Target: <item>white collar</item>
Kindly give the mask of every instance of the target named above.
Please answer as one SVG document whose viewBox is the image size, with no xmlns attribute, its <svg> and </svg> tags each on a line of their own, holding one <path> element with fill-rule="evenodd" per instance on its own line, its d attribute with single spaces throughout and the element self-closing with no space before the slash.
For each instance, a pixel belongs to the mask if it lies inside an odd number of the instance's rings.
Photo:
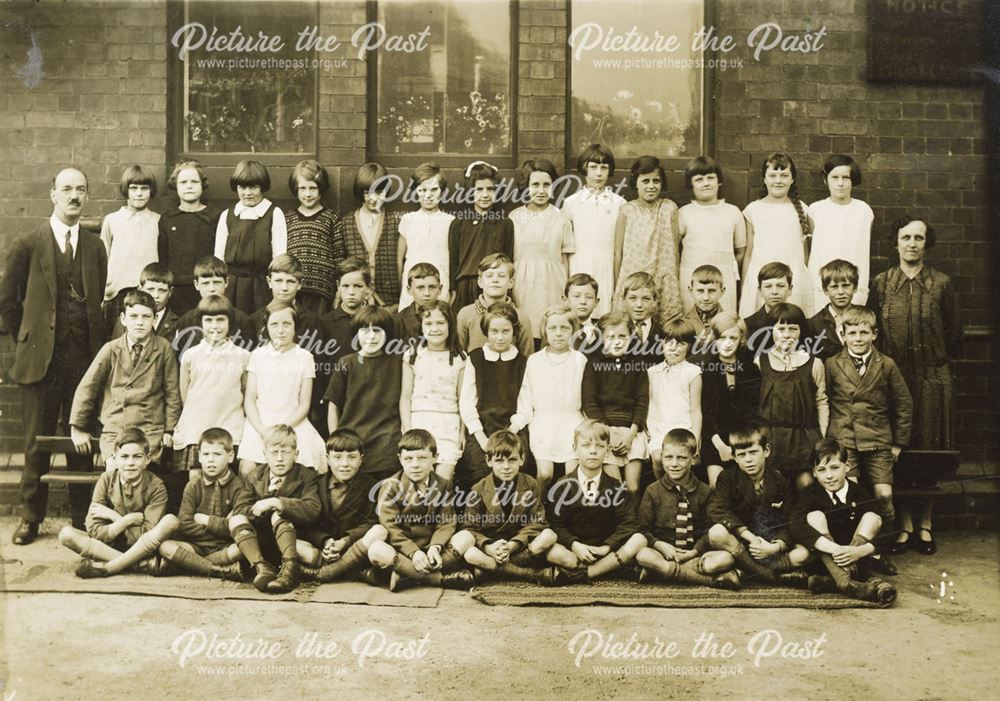
<svg viewBox="0 0 1000 701">
<path fill-rule="evenodd" d="M 598 192 L 589 187 L 585 186 L 580 191 L 582 201 L 592 200 L 599 201 L 609 201 L 611 198 L 611 193 L 608 187 L 606 186 Z"/>
<path fill-rule="evenodd" d="M 122 206 L 119 211 L 127 218 L 138 218 L 140 219 L 149 217 L 152 213 L 148 207 L 141 210 L 131 211 L 128 206 Z"/>
<path fill-rule="evenodd" d="M 841 489 L 834 493 L 828 493 L 830 496 L 832 502 L 834 502 L 833 496 L 835 495 L 845 504 L 847 504 L 847 496 L 849 489 L 850 485 L 849 481 L 845 480 L 845 484 Z"/>
<path fill-rule="evenodd" d="M 50 226 L 61 249 L 64 242 L 66 232 L 69 231 L 73 245 L 75 246 L 80 228 L 79 221 L 71 227 L 61 222 L 54 214 L 50 216 Z"/>
<path fill-rule="evenodd" d="M 483 346 L 483 353 L 486 360 L 491 362 L 495 362 L 498 360 L 509 361 L 518 356 L 518 350 L 516 347 L 512 346 L 507 350 L 502 353 L 498 353 L 494 351 L 487 346 Z"/>
<path fill-rule="evenodd" d="M 258 204 L 253 207 L 247 207 L 241 202 L 237 202 L 234 208 L 234 213 L 238 218 L 245 219 L 258 219 L 262 217 L 271 205 L 271 201 L 264 197 Z"/>
<path fill-rule="evenodd" d="M 868 352 L 864 356 L 859 356 L 853 353 L 848 350 L 848 355 L 852 358 L 861 360 L 866 366 L 873 354 L 873 348 L 870 348 Z"/>
<path fill-rule="evenodd" d="M 601 474 L 599 471 L 594 477 L 588 478 L 585 475 L 583 470 L 578 467 L 577 470 L 577 478 L 583 488 L 586 489 L 588 484 L 594 483 L 595 488 L 598 486 Z"/>
<path fill-rule="evenodd" d="M 154 319 L 154 326 L 153 324 L 154 329 L 158 328 L 164 317 L 167 310 L 166 305 L 164 308 L 155 314 Z"/>
</svg>

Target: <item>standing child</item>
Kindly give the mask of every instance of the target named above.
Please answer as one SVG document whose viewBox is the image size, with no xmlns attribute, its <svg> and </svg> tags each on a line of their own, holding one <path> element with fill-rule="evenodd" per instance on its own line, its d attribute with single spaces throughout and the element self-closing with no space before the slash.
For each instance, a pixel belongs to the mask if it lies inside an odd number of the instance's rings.
<svg viewBox="0 0 1000 701">
<path fill-rule="evenodd" d="M 284 212 L 263 195 L 271 188 L 270 175 L 263 163 L 255 160 L 243 160 L 237 164 L 230 179 L 230 189 L 238 195 L 239 201 L 220 215 L 216 230 L 214 250 L 215 256 L 225 261 L 229 269 L 230 278 L 226 293 L 236 308 L 248 314 L 268 303 L 270 297 L 266 283 L 267 267 L 275 256 L 285 253 L 287 248 L 287 228 Z"/>
<path fill-rule="evenodd" d="M 694 271 L 701 266 L 715 266 L 722 275 L 721 285 L 723 293 L 720 303 L 723 309 L 735 313 L 737 309 L 737 282 L 747 246 L 746 224 L 740 209 L 719 197 L 719 190 L 723 182 L 723 170 L 713 158 L 700 155 L 690 161 L 685 170 L 685 186 L 692 191 L 694 199 L 679 209 L 678 223 L 681 246 L 680 271 L 680 283 L 693 278 Z M 683 306 L 689 308 L 696 304 L 693 291 L 682 287 L 681 293 Z"/>
<path fill-rule="evenodd" d="M 452 287 L 451 302 L 454 308 L 461 309 L 475 301 L 479 296 L 478 279 L 481 261 L 492 254 L 501 253 L 510 261 L 514 255 L 514 228 L 512 222 L 495 203 L 498 175 L 497 169 L 483 161 L 475 161 L 465 169 L 465 186 L 473 191 L 474 205 L 471 210 L 464 211 L 450 223 L 448 239 L 449 267 L 448 276 Z"/>
<path fill-rule="evenodd" d="M 224 261 L 212 255 L 199 258 L 195 264 L 193 272 L 194 288 L 202 301 L 211 296 L 224 295 L 228 285 L 228 267 Z M 186 350 L 197 345 L 203 338 L 201 317 L 196 307 L 184 313 L 177 322 L 175 334 L 171 342 L 179 357 L 183 357 Z M 235 345 L 251 350 L 256 347 L 257 333 L 248 314 L 232 306 L 233 323 L 229 329 L 229 336 Z"/>
<path fill-rule="evenodd" d="M 761 418 L 770 431 L 774 455 L 772 463 L 801 489 L 810 483 L 809 458 L 813 445 L 826 433 L 829 420 L 829 410 L 823 361 L 815 357 L 799 346 L 800 334 L 806 323 L 803 311 L 793 304 L 781 303 L 771 311 L 769 318 L 775 346 L 768 352 L 755 358 L 761 372 Z"/>
<path fill-rule="evenodd" d="M 316 374 L 312 354 L 295 344 L 295 338 L 298 315 L 294 307 L 286 302 L 276 300 L 267 306 L 268 315 L 263 337 L 269 342 L 251 352 L 248 364 L 244 405 L 246 420 L 238 454 L 241 474 L 246 476 L 266 459 L 264 437 L 272 425 L 285 424 L 293 427 L 297 439 L 298 453 L 295 461 L 313 469 L 320 474 L 326 470 L 324 441 L 308 418 L 312 395 L 312 387 Z"/>
<path fill-rule="evenodd" d="M 482 289 L 482 293 L 471 303 L 459 310 L 456 321 L 460 348 L 468 353 L 485 344 L 486 340 L 482 333 L 480 321 L 488 308 L 498 302 L 511 302 L 509 295 L 513 282 L 514 265 L 509 257 L 502 253 L 494 253 L 486 256 L 479 264 L 477 285 Z M 531 326 L 524 310 L 518 309 L 519 322 L 515 343 L 519 351 L 526 356 L 530 355 L 534 349 Z"/>
<path fill-rule="evenodd" d="M 178 364 L 168 341 L 152 333 L 155 304 L 149 294 L 140 290 L 132 290 L 124 296 L 121 322 L 126 329 L 123 335 L 105 344 L 94 359 L 76 390 L 69 419 L 72 440 L 79 452 L 89 452 L 92 438 L 89 432 L 97 418 L 101 426 L 100 441 L 101 452 L 106 461 L 113 456 L 118 437 L 126 429 L 137 428 L 142 430 L 151 460 L 159 461 L 162 448 L 172 447 L 172 437 L 181 409 L 181 399 L 178 387 Z"/>
<path fill-rule="evenodd" d="M 492 473 L 475 484 L 470 493 L 462 522 L 464 528 L 453 536 L 451 543 L 478 572 L 492 573 L 501 572 L 510 576 L 550 586 L 559 584 L 564 571 L 548 566 L 547 562 L 570 567 L 575 564 L 575 556 L 558 543 L 556 533 L 547 527 L 544 500 L 533 477 L 519 472 L 525 460 L 524 445 L 514 433 L 502 430 L 490 435 L 485 451 Z"/>
<path fill-rule="evenodd" d="M 405 350 L 402 366 L 402 379 L 399 407 L 401 422 L 401 429 L 404 433 L 412 428 L 426 429 L 433 436 L 438 447 L 438 461 L 434 470 L 450 484 L 453 482 L 455 467 L 462 454 L 463 432 L 459 409 L 459 400 L 465 357 L 458 347 L 456 329 L 450 306 L 445 302 L 438 300 L 422 314 L 422 344 Z"/>
<path fill-rule="evenodd" d="M 826 438 L 817 442 L 812 453 L 812 471 L 815 481 L 799 497 L 792 526 L 796 540 L 817 554 L 829 576 L 814 576 L 809 578 L 809 589 L 815 593 L 839 591 L 847 596 L 888 606 L 896 599 L 897 591 L 892 585 L 878 578 L 868 576 L 871 569 L 870 558 L 876 550 L 872 542 L 877 536 L 882 524 L 871 495 L 847 478 L 847 455 L 845 449 L 832 438 Z"/>
<path fill-rule="evenodd" d="M 187 160 L 176 163 L 167 183 L 169 189 L 177 192 L 178 204 L 165 210 L 160 217 L 158 224 L 158 258 L 160 263 L 166 266 L 174 276 L 174 291 L 170 300 L 170 309 L 178 314 L 184 314 L 197 306 L 200 297 L 194 286 L 192 271 L 199 259 L 213 254 L 215 230 L 220 215 L 218 208 L 202 201 L 208 186 L 207 174 L 198 161 Z"/>
<path fill-rule="evenodd" d="M 759 297 L 763 300 L 763 305 L 752 314 L 745 318 L 747 329 L 747 346 L 757 357 L 770 350 L 773 345 L 772 331 L 769 320 L 772 312 L 778 304 L 787 303 L 791 295 L 792 287 L 792 271 L 786 264 L 774 260 L 761 267 L 757 275 Z"/>
<path fill-rule="evenodd" d="M 108 252 L 108 275 L 104 298 L 106 327 L 110 330 L 122 311 L 122 301 L 125 295 L 138 286 L 140 273 L 147 264 L 159 260 L 157 247 L 160 215 L 148 209 L 149 202 L 156 195 L 157 185 L 153 172 L 137 164 L 124 169 L 119 184 L 119 192 L 126 201 L 126 205 L 105 217 L 102 225 L 101 238 Z"/>
<path fill-rule="evenodd" d="M 83 557 L 76 569 L 76 576 L 83 578 L 99 578 L 118 574 L 130 568 L 149 574 L 159 574 L 161 569 L 156 557 L 158 548 L 178 527 L 177 516 L 166 514 L 167 492 L 162 481 L 147 470 L 151 459 L 150 445 L 142 431 L 136 428 L 125 428 L 114 440 L 114 467 L 103 473 L 96 484 L 86 519 L 86 533 L 68 525 L 59 532 L 59 542 Z"/>
<path fill-rule="evenodd" d="M 569 272 L 571 276 L 580 273 L 590 274 L 609 297 L 605 300 L 598 299 L 595 314 L 599 317 L 610 311 L 615 288 L 615 233 L 620 209 L 627 202 L 624 198 L 607 188 L 608 180 L 614 175 L 615 161 L 613 153 L 606 147 L 600 144 L 592 144 L 581 153 L 577 161 L 577 170 L 584 179 L 585 186 L 564 201 L 563 212 L 573 225 L 575 249 L 569 260 Z"/>
<path fill-rule="evenodd" d="M 667 432 L 656 452 L 661 456 L 664 473 L 646 489 L 639 507 L 639 520 L 646 545 L 638 552 L 637 561 L 641 565 L 638 581 L 644 583 L 652 571 L 667 581 L 733 590 L 741 589 L 740 577 L 732 568 L 734 562 L 732 556 L 722 550 L 713 550 L 708 538 L 710 522 L 706 509 L 712 491 L 692 474 L 692 467 L 697 451 L 696 436 L 686 429 L 676 428 Z"/>
<path fill-rule="evenodd" d="M 363 443 L 356 433 L 348 429 L 337 429 L 326 442 L 329 472 L 320 478 L 319 491 L 322 512 L 316 522 L 303 536 L 315 547 L 315 557 L 308 567 L 303 569 L 304 578 L 322 582 L 331 582 L 360 571 L 365 582 L 378 584 L 378 575 L 367 566 L 378 561 L 380 553 L 385 566 L 391 563 L 394 553 L 385 542 L 388 531 L 376 521 L 374 500 L 370 497 L 374 484 L 368 476 L 359 473 L 364 458 Z"/>
<path fill-rule="evenodd" d="M 702 414 L 701 395 L 702 389 L 701 368 L 687 360 L 687 355 L 695 337 L 693 327 L 684 320 L 674 320 L 664 328 L 662 350 L 665 360 L 648 368 L 649 402 L 647 421 L 649 443 L 654 475 L 659 478 L 662 474 L 659 448 L 668 432 L 676 428 L 683 428 L 700 438 L 702 427 Z M 701 451 L 694 450 L 695 456 Z"/>
<path fill-rule="evenodd" d="M 315 550 L 307 541 L 299 541 L 297 534 L 309 530 L 319 517 L 321 509 L 318 488 L 318 474 L 295 461 L 298 450 L 295 430 L 287 424 L 277 424 L 268 428 L 263 440 L 266 462 L 254 468 L 246 478 L 246 488 L 240 501 L 236 503 L 228 524 L 234 540 L 243 556 L 255 570 L 254 585 L 260 592 L 281 593 L 290 591 L 297 586 L 300 574 L 300 550 L 311 559 Z M 273 565 L 280 560 L 280 569 L 276 574 Z"/>
<path fill-rule="evenodd" d="M 150 294 L 154 302 L 153 332 L 158 336 L 171 340 L 174 336 L 178 327 L 179 317 L 168 305 L 174 291 L 174 279 L 173 274 L 163 263 L 153 262 L 144 267 L 139 279 L 139 289 Z M 116 338 L 125 332 L 120 320 L 116 318 L 111 338 Z"/>
<path fill-rule="evenodd" d="M 791 301 L 810 315 L 813 305 L 813 290 L 806 272 L 806 262 L 813 224 L 808 207 L 798 197 L 796 183 L 796 168 L 790 157 L 783 153 L 773 153 L 768 156 L 762 165 L 763 186 L 760 199 L 750 203 L 743 211 L 747 224 L 747 247 L 742 278 L 745 282 L 755 280 L 761 267 L 770 262 L 779 261 L 789 266 L 795 280 L 800 281 L 792 293 Z M 745 318 L 751 315 L 761 303 L 755 289 L 745 287 L 740 298 L 739 313 Z"/>
<path fill-rule="evenodd" d="M 633 504 L 624 485 L 605 471 L 604 467 L 610 440 L 609 427 L 595 420 L 585 420 L 573 430 L 573 449 L 579 465 L 556 482 L 546 494 L 548 521 L 557 538 L 558 544 L 570 553 L 569 562 L 557 583 L 584 583 L 609 574 L 631 563 L 647 541 L 640 531 Z"/>
<path fill-rule="evenodd" d="M 230 533 L 228 522 L 236 505 L 245 498 L 246 484 L 229 469 L 235 458 L 232 436 L 224 428 L 209 428 L 198 437 L 196 447 L 198 471 L 192 471 L 193 478 L 185 487 L 178 515 L 179 525 L 172 540 L 163 541 L 159 549 L 160 555 L 181 570 L 208 577 L 240 582 L 243 578 L 239 564 L 240 552 Z"/>
<path fill-rule="evenodd" d="M 712 338 L 711 323 L 713 318 L 724 311 L 720 301 L 726 290 L 721 271 L 713 265 L 701 265 L 692 272 L 687 290 L 693 304 L 683 318 L 690 323 L 695 331 L 696 339 L 690 355 L 699 361 L 712 355 L 710 344 Z"/>
<path fill-rule="evenodd" d="M 220 428 L 226 432 L 230 446 L 226 452 L 233 452 L 241 443 L 245 421 L 244 398 L 250 352 L 233 344 L 229 330 L 235 328 L 234 310 L 227 298 L 220 295 L 211 295 L 200 302 L 196 310 L 204 336 L 200 343 L 183 354 L 180 363 L 180 391 L 183 407 L 174 435 L 175 465 L 179 470 L 191 470 L 190 479 L 195 482 L 199 477 L 198 471 L 201 436 L 208 430 Z"/>
<path fill-rule="evenodd" d="M 395 319 L 389 311 L 374 305 L 360 307 L 351 320 L 351 327 L 357 351 L 341 359 L 333 370 L 324 399 L 328 402 L 328 429 L 332 433 L 339 428 L 350 428 L 363 439 L 365 459 L 362 470 L 377 481 L 393 474 L 398 468 L 394 450 L 399 440 L 400 426 L 399 402 L 401 393 L 402 357 L 395 345 Z"/>
<path fill-rule="evenodd" d="M 582 409 L 585 416 L 609 426 L 611 448 L 605 462 L 612 467 L 611 473 L 617 478 L 621 479 L 621 467 L 625 466 L 625 484 L 631 494 L 637 496 L 639 489 L 642 461 L 648 456 L 644 431 L 648 406 L 648 376 L 639 358 L 628 352 L 631 331 L 628 316 L 612 312 L 601 318 L 598 323 L 602 341 L 602 350 L 589 356 L 582 380 Z"/>
<path fill-rule="evenodd" d="M 458 486 L 466 491 L 489 474 L 490 469 L 485 453 L 489 436 L 497 431 L 508 428 L 517 408 L 518 393 L 522 384 L 528 358 L 520 353 L 513 343 L 519 323 L 519 316 L 514 306 L 505 302 L 496 302 L 490 306 L 480 320 L 480 330 L 486 338 L 486 344 L 469 352 L 463 373 L 459 404 L 460 415 L 468 433 L 456 481 Z M 522 431 L 519 436 L 526 453 L 527 449 L 527 434 Z"/>
<path fill-rule="evenodd" d="M 718 477 L 724 469 L 736 468 L 732 446 L 728 443 L 729 435 L 733 430 L 760 420 L 760 371 L 746 345 L 747 330 L 744 322 L 734 313 L 724 312 L 713 318 L 710 326 L 712 354 L 706 356 L 702 364 L 702 398 L 703 420 L 701 456 L 709 486 L 714 488 Z"/>
<path fill-rule="evenodd" d="M 843 348 L 841 321 L 842 316 L 851 305 L 858 285 L 859 275 L 857 266 L 845 260 L 835 259 L 820 268 L 820 278 L 829 302 L 814 316 L 808 322 L 811 346 L 813 353 L 824 360 L 838 355 Z"/>
<path fill-rule="evenodd" d="M 892 498 L 893 466 L 903 449 L 909 444 L 913 412 L 913 402 L 904 378 L 893 359 L 881 353 L 872 346 L 878 334 L 875 313 L 863 307 L 851 306 L 843 313 L 841 322 L 845 348 L 839 355 L 827 359 L 825 365 L 830 408 L 829 436 L 837 440 L 847 452 L 849 472 L 856 480 L 860 474 L 874 492 L 886 534 L 895 537 L 891 532 L 895 517 Z M 882 560 L 876 562 L 884 568 L 886 574 L 895 574 L 894 568 Z"/>
<path fill-rule="evenodd" d="M 572 471 L 576 465 L 572 439 L 574 429 L 585 419 L 582 413 L 582 379 L 587 360 L 583 354 L 570 348 L 571 339 L 578 328 L 576 317 L 566 305 L 549 307 L 543 315 L 542 350 L 529 357 L 517 402 L 517 411 L 510 419 L 511 430 L 516 433 L 525 427 L 529 429 L 530 448 L 537 464 L 537 479 L 543 495 L 552 480 L 556 463 L 564 464 L 567 472 Z"/>
<path fill-rule="evenodd" d="M 388 533 L 387 543 L 395 550 L 389 587 L 392 592 L 411 586 L 427 585 L 466 590 L 473 584 L 472 574 L 466 569 L 461 555 L 450 543 L 456 529 L 455 496 L 447 482 L 433 471 L 437 452 L 433 436 L 425 430 L 413 429 L 404 434 L 399 441 L 398 460 L 403 469 L 382 482 L 378 497 L 377 512 L 380 523 Z"/>
<path fill-rule="evenodd" d="M 579 329 L 572 341 L 571 347 L 588 355 L 602 348 L 598 330 L 593 317 L 594 310 L 600 301 L 598 283 L 591 275 L 584 273 L 578 273 L 570 276 L 564 288 L 562 302 L 570 307 L 579 324 Z"/>
<path fill-rule="evenodd" d="M 323 315 L 329 311 L 336 292 L 337 265 L 348 256 L 346 245 L 341 235 L 343 231 L 335 226 L 340 219 L 336 212 L 324 207 L 321 200 L 330 187 L 328 172 L 320 163 L 312 159 L 306 159 L 297 164 L 289 177 L 288 185 L 291 193 L 299 203 L 297 208 L 287 214 L 287 252 L 299 260 L 302 267 L 302 279 L 298 299 L 304 308 L 317 315 Z"/>
<path fill-rule="evenodd" d="M 822 283 L 821 268 L 834 259 L 845 259 L 857 266 L 858 278 L 852 304 L 865 305 L 868 295 L 871 243 L 870 242 L 874 213 L 868 204 L 852 197 L 853 189 L 861 184 L 861 171 L 854 159 L 847 155 L 833 154 L 823 164 L 823 176 L 831 196 L 808 206 L 815 224 L 808 268 L 810 286 L 813 290 L 816 310 L 825 304 L 826 285 Z"/>
<path fill-rule="evenodd" d="M 514 257 L 513 294 L 516 304 L 525 311 L 536 339 L 540 337 L 541 316 L 547 308 L 560 302 L 567 277 L 568 255 L 574 252 L 574 241 L 571 222 L 551 203 L 552 185 L 558 176 L 554 165 L 548 159 L 526 160 L 521 168 L 521 175 L 528 198 L 527 203 L 511 212 L 510 218 L 514 226 Z"/>
<path fill-rule="evenodd" d="M 353 194 L 361 206 L 353 212 L 340 218 L 333 236 L 344 240 L 349 256 L 358 257 L 367 262 L 371 280 L 372 294 L 376 303 L 382 305 L 398 304 L 400 294 L 401 268 L 398 252 L 400 212 L 385 210 L 385 192 L 389 185 L 388 173 L 384 167 L 377 163 L 366 163 L 359 168 L 353 183 Z"/>
<path fill-rule="evenodd" d="M 449 276 L 449 229 L 455 217 L 440 210 L 440 202 L 447 185 L 440 168 L 436 163 L 429 162 L 417 166 L 410 180 L 410 190 L 416 194 L 420 204 L 420 209 L 403 215 L 399 223 L 398 255 L 402 272 L 402 279 L 408 282 L 411 269 L 419 263 L 430 264 L 439 271 L 440 295 L 443 300 L 450 300 Z M 408 284 L 400 295 L 399 310 L 403 310 L 413 303 Z"/>
<path fill-rule="evenodd" d="M 417 263 L 406 273 L 406 289 L 413 302 L 396 314 L 399 327 L 400 339 L 406 347 L 412 347 L 419 343 L 422 336 L 422 321 L 423 313 L 432 308 L 441 297 L 441 291 L 440 272 L 436 267 L 428 263 Z"/>
<path fill-rule="evenodd" d="M 640 156 L 632 165 L 629 180 L 630 185 L 639 193 L 637 199 L 628 202 L 620 208 L 615 229 L 615 300 L 623 299 L 626 293 L 625 283 L 634 273 L 648 273 L 657 283 L 653 290 L 655 296 L 659 301 L 659 322 L 664 323 L 680 316 L 683 312 L 678 271 L 679 238 L 678 233 L 678 209 L 674 202 L 662 196 L 666 183 L 665 171 L 657 158 L 650 156 Z"/>
</svg>

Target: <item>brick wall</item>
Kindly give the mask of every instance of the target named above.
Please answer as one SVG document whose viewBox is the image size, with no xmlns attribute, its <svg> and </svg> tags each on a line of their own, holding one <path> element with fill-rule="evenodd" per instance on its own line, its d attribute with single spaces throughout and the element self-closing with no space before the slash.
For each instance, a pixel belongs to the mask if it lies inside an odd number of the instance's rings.
<svg viewBox="0 0 1000 701">
<path fill-rule="evenodd" d="M 521 5 L 519 13 L 518 60 L 517 150 L 521 161 L 530 158 L 545 158 L 559 164 L 565 154 L 565 137 L 568 127 L 566 84 L 566 43 L 567 39 L 566 0 L 532 0 Z"/>
</svg>

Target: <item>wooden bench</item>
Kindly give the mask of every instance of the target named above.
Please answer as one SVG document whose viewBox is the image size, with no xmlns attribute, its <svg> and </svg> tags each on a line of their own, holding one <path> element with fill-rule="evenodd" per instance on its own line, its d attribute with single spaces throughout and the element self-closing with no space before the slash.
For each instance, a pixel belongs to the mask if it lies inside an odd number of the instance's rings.
<svg viewBox="0 0 1000 701">
<path fill-rule="evenodd" d="M 43 483 L 84 484 L 94 485 L 105 470 L 101 457 L 98 439 L 92 439 L 90 457 L 92 461 L 92 471 L 58 470 L 51 470 L 40 478 Z M 55 454 L 71 455 L 76 453 L 76 449 L 71 439 L 66 436 L 36 436 L 36 443 L 40 451 Z"/>
<path fill-rule="evenodd" d="M 914 450 L 903 450 L 893 470 L 894 488 L 894 496 L 928 499 L 946 495 L 950 492 L 942 488 L 941 484 L 955 479 L 960 463 L 960 453 L 956 451 Z"/>
</svg>

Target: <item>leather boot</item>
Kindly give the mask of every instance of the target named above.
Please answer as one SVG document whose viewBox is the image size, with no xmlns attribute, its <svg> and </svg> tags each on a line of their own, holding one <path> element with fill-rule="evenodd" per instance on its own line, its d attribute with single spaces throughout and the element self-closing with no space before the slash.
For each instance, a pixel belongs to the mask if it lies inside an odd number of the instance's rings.
<svg viewBox="0 0 1000 701">
<path fill-rule="evenodd" d="M 269 582 L 266 587 L 268 593 L 286 593 L 291 591 L 297 587 L 299 580 L 299 565 L 297 559 L 293 558 L 284 558 L 282 562 L 281 566 L 276 578 Z"/>
</svg>

